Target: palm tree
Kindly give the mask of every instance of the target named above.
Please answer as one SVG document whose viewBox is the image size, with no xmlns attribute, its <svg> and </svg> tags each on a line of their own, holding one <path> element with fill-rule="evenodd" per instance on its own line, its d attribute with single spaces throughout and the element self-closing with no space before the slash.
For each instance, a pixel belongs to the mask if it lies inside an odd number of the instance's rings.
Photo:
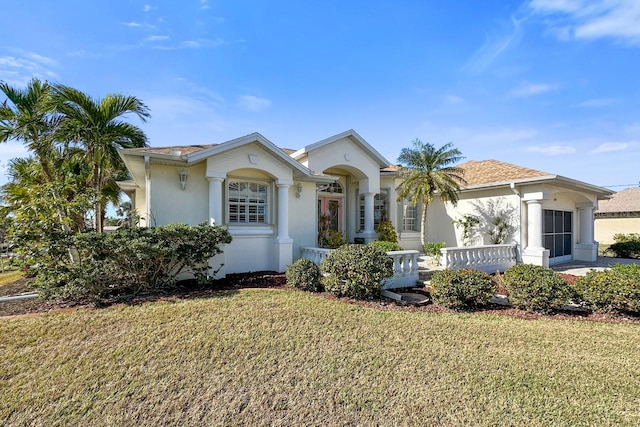
<svg viewBox="0 0 640 427">
<path fill-rule="evenodd" d="M 111 187 L 111 182 L 120 170 L 124 170 L 124 165 L 117 152 L 118 148 L 130 148 L 147 146 L 147 137 L 141 129 L 123 120 L 124 116 L 131 113 L 138 117 L 144 123 L 150 115 L 148 107 L 136 97 L 117 94 L 108 94 L 102 99 L 95 100 L 82 92 L 63 85 L 57 85 L 53 87 L 51 99 L 53 109 L 61 115 L 61 122 L 55 136 L 60 140 L 72 141 L 84 148 L 87 159 L 93 167 L 90 183 L 94 194 L 94 210 L 96 221 L 96 230 L 102 233 L 105 206 L 108 199 L 104 190 Z"/>
<path fill-rule="evenodd" d="M 421 243 L 424 248 L 426 241 L 427 213 L 428 205 L 438 196 L 443 202 L 450 201 L 455 205 L 458 200 L 458 194 L 460 190 L 460 185 L 466 183 L 463 176 L 464 170 L 453 165 L 464 158 L 459 150 L 453 147 L 451 142 L 437 149 L 431 144 L 415 139 L 412 148 L 403 148 L 398 158 L 398 162 L 403 168 L 400 173 L 400 177 L 404 179 L 397 189 L 398 193 L 398 202 L 408 198 L 416 206 L 420 201 L 423 206 L 421 218 Z"/>
<path fill-rule="evenodd" d="M 47 83 L 34 78 L 28 83 L 26 88 L 22 90 L 9 85 L 5 82 L 0 82 L 0 89 L 6 98 L 0 106 L 0 143 L 12 140 L 23 141 L 27 147 L 35 156 L 37 160 L 41 165 L 46 181 L 52 182 L 54 174 L 50 162 L 50 158 L 55 145 L 52 135 L 57 123 L 57 117 L 47 108 L 47 100 L 52 87 Z"/>
</svg>

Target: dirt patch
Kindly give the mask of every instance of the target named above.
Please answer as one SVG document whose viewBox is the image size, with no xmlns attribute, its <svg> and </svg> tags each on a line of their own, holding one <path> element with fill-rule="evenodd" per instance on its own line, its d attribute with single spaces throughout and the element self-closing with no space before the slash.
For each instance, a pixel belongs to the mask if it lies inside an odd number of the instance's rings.
<svg viewBox="0 0 640 427">
<path fill-rule="evenodd" d="M 5 296 L 10 296 L 28 292 L 32 292 L 32 289 L 28 285 L 30 279 L 22 278 L 10 283 L 0 286 L 0 297 Z"/>
</svg>

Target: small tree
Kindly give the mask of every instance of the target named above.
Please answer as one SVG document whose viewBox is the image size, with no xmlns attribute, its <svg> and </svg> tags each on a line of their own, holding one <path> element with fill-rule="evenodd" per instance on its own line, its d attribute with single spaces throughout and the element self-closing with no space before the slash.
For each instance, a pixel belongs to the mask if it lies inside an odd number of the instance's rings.
<svg viewBox="0 0 640 427">
<path fill-rule="evenodd" d="M 431 144 L 415 139 L 412 148 L 403 148 L 397 160 L 403 168 L 400 174 L 403 181 L 398 187 L 398 202 L 409 198 L 412 204 L 417 205 L 420 201 L 423 205 L 421 223 L 421 246 L 426 244 L 427 215 L 428 205 L 437 197 L 444 202 L 449 201 L 456 205 L 461 185 L 466 183 L 463 177 L 464 170 L 453 165 L 464 158 L 459 150 L 454 148 L 451 142 L 437 149 Z"/>
</svg>

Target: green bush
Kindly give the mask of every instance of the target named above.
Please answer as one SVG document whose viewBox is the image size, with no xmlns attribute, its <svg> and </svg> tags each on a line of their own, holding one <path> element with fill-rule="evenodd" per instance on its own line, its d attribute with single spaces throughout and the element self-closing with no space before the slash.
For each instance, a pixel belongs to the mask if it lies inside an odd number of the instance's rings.
<svg viewBox="0 0 640 427">
<path fill-rule="evenodd" d="M 503 276 L 504 286 L 507 292 L 509 301 L 513 306 L 530 311 L 547 312 L 554 308 L 567 304 L 573 295 L 572 290 L 568 283 L 564 280 L 554 271 L 548 267 L 526 264 L 518 264 L 507 269 Z"/>
<path fill-rule="evenodd" d="M 297 289 L 314 292 L 320 291 L 322 289 L 320 281 L 321 275 L 319 267 L 310 260 L 302 258 L 287 267 L 286 272 L 286 279 L 288 285 Z"/>
<path fill-rule="evenodd" d="M 124 228 L 108 234 L 91 232 L 65 236 L 62 240 L 51 235 L 50 250 L 38 254 L 32 267 L 37 275 L 33 285 L 43 297 L 56 297 L 75 298 L 83 296 L 98 298 L 124 294 L 137 294 L 171 287 L 181 278 L 192 277 L 199 282 L 206 281 L 209 272 L 208 259 L 222 252 L 218 245 L 231 242 L 231 237 L 227 230 L 218 226 L 201 225 L 172 224 L 153 228 Z M 73 250 L 77 255 L 77 262 L 71 262 L 68 254 Z"/>
<path fill-rule="evenodd" d="M 380 222 L 378 226 L 376 226 L 374 231 L 378 234 L 378 241 L 385 241 L 397 243 L 398 241 L 398 236 L 395 228 L 392 222 L 388 220 Z"/>
<path fill-rule="evenodd" d="M 321 265 L 321 269 L 326 275 L 324 282 L 324 288 L 335 295 L 361 299 L 377 298 L 380 294 L 383 280 L 393 275 L 393 260 L 377 247 L 368 245 L 357 245 L 345 245 L 331 252 Z"/>
<path fill-rule="evenodd" d="M 603 312 L 622 312 L 627 311 L 636 312 L 640 312 L 640 265 L 622 265 L 618 264 L 609 270 L 601 271 L 591 271 L 585 276 L 579 278 L 574 285 L 574 287 L 581 299 L 589 305 L 594 311 Z"/>
<path fill-rule="evenodd" d="M 489 300 L 496 294 L 496 286 L 489 274 L 473 269 L 468 269 L 456 270 L 446 269 L 435 272 L 431 280 L 431 295 L 433 299 L 437 304 L 453 309 L 458 310 L 472 308 L 488 304 Z"/>
<path fill-rule="evenodd" d="M 640 241 L 622 241 L 610 245 L 608 248 L 608 251 L 613 253 L 616 257 L 623 258 L 640 258 Z"/>
<path fill-rule="evenodd" d="M 378 248 L 384 252 L 395 251 L 399 251 L 404 249 L 398 244 L 399 243 L 389 241 L 385 241 L 377 240 L 378 241 L 373 241 L 368 244 L 368 245 L 373 246 Z"/>
</svg>

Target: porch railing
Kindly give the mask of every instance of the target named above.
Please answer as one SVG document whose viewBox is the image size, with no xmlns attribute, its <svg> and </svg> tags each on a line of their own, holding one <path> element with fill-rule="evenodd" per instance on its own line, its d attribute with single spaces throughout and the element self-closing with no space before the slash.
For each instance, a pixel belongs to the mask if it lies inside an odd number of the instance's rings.
<svg viewBox="0 0 640 427">
<path fill-rule="evenodd" d="M 386 279 L 383 283 L 383 289 L 390 289 L 406 287 L 414 287 L 419 279 L 418 262 L 420 253 L 415 250 L 402 250 L 400 251 L 391 251 L 386 253 L 393 259 L 394 265 L 394 273 L 393 277 Z M 332 250 L 330 249 L 314 247 L 301 247 L 302 258 L 308 259 L 318 265 L 323 261 Z"/>
<path fill-rule="evenodd" d="M 490 273 L 494 273 L 498 270 L 503 271 L 517 263 L 517 244 L 503 244 L 501 245 L 490 245 L 463 247 L 449 247 L 441 249 L 443 267 L 453 269 L 472 268 Z"/>
</svg>

